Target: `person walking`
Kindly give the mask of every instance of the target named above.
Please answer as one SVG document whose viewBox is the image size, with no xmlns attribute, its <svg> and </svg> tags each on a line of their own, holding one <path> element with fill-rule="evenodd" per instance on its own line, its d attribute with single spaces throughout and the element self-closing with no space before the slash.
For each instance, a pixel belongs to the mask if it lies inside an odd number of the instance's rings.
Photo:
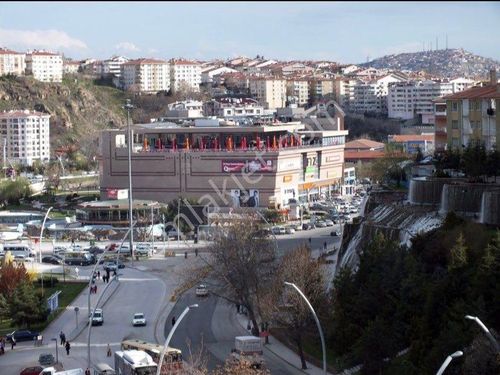
<svg viewBox="0 0 500 375">
<path fill-rule="evenodd" d="M 176 322 L 176 319 L 174 315 L 172 318 L 172 326 L 174 326 Z"/>
<path fill-rule="evenodd" d="M 66 341 L 65 335 L 63 331 L 61 331 L 59 336 L 60 338 L 61 345 L 64 345 Z"/>
<path fill-rule="evenodd" d="M 112 352 L 110 346 L 110 345 L 108 342 L 107 349 L 107 357 L 111 357 L 112 356 Z"/>
<path fill-rule="evenodd" d="M 90 369 L 88 367 L 85 371 L 85 375 L 91 375 Z"/>
<path fill-rule="evenodd" d="M 97 285 L 95 285 L 94 288 L 94 294 L 97 294 Z"/>
<path fill-rule="evenodd" d="M 327 246 L 327 242 L 325 241 L 323 245 L 325 245 L 323 247 L 326 252 Z"/>
<path fill-rule="evenodd" d="M 97 279 L 100 280 L 100 276 L 101 276 L 99 269 L 97 272 Z"/>
<path fill-rule="evenodd" d="M 11 350 L 13 350 L 16 345 L 16 341 L 14 337 L 15 336 L 12 336 L 11 341 Z"/>
<path fill-rule="evenodd" d="M 70 341 L 66 341 L 65 348 L 68 356 L 70 354 L 70 350 L 71 346 L 69 342 Z"/>
</svg>

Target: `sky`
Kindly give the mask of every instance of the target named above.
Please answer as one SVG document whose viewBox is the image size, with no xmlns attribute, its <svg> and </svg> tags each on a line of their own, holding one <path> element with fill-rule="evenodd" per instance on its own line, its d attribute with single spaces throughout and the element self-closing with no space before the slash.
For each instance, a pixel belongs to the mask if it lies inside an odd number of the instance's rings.
<svg viewBox="0 0 500 375">
<path fill-rule="evenodd" d="M 389 54 L 420 51 L 436 47 L 436 37 L 440 49 L 444 48 L 447 34 L 449 48 L 462 48 L 475 54 L 500 60 L 500 2 L 190 2 L 2 2 L 0 6 L 0 45 L 21 52 L 31 49 L 43 49 L 61 52 L 73 59 L 93 58 L 104 59 L 116 54 L 131 58 L 150 57 L 166 59 L 176 57 L 203 60 L 241 56 L 253 57 L 257 55 L 280 60 L 327 60 L 342 63 L 359 63 Z"/>
</svg>

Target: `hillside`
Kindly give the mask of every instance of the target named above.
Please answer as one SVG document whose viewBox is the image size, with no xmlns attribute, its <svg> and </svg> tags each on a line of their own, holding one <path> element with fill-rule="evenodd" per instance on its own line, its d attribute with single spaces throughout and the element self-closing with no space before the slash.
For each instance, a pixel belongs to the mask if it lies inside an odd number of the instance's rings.
<svg viewBox="0 0 500 375">
<path fill-rule="evenodd" d="M 131 95 L 115 88 L 99 84 L 92 79 L 77 75 L 70 78 L 64 78 L 62 83 L 45 83 L 37 81 L 30 77 L 22 77 L 4 76 L 0 77 L 0 111 L 6 110 L 23 109 L 36 110 L 51 114 L 50 124 L 51 128 L 50 138 L 52 150 L 61 146 L 77 145 L 86 156 L 93 156 L 97 152 L 99 131 L 108 128 L 118 128 L 126 126 L 127 116 L 125 111 L 121 108 L 127 98 L 131 98 Z M 150 118 L 158 117 L 163 114 L 167 104 L 175 100 L 175 98 L 161 95 L 146 95 L 134 98 L 132 102 L 136 107 L 131 113 L 133 123 L 148 122 Z"/>
<path fill-rule="evenodd" d="M 366 67 L 373 67 L 378 69 L 405 70 L 416 72 L 425 71 L 433 75 L 444 77 L 453 78 L 461 76 L 476 78 L 487 79 L 490 69 L 494 68 L 500 70 L 500 62 L 492 59 L 475 55 L 462 49 L 448 49 L 444 50 L 397 54 L 385 56 L 360 65 Z"/>
</svg>

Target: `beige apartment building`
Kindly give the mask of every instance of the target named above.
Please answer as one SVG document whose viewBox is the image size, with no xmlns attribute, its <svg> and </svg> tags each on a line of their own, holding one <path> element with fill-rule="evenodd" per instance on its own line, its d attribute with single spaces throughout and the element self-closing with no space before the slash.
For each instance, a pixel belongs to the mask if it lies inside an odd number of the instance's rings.
<svg viewBox="0 0 500 375">
<path fill-rule="evenodd" d="M 285 208 L 291 199 L 304 202 L 320 198 L 340 189 L 342 185 L 345 138 L 348 132 L 342 129 L 323 131 L 305 130 L 305 125 L 299 122 L 292 122 L 267 125 L 262 124 L 250 127 L 226 126 L 198 127 L 182 127 L 169 123 L 160 123 L 137 125 L 133 126 L 132 181 L 134 199 L 154 200 L 167 203 L 180 197 L 196 199 L 199 204 L 224 207 L 266 207 Z M 106 130 L 101 133 L 100 146 L 100 179 L 101 199 L 108 199 L 107 192 L 128 188 L 128 155 L 125 130 Z"/>
<path fill-rule="evenodd" d="M 31 75 L 37 80 L 44 82 L 62 82 L 63 70 L 63 60 L 61 55 L 45 51 L 34 51 L 26 55 L 26 74 Z"/>
<path fill-rule="evenodd" d="M 333 79 L 318 78 L 314 78 L 309 80 L 309 94 L 311 98 L 316 99 L 320 99 L 328 95 L 333 95 L 335 90 L 334 83 Z"/>
<path fill-rule="evenodd" d="M 125 90 L 129 90 L 148 93 L 156 93 L 160 91 L 168 91 L 170 88 L 170 74 L 169 65 L 166 61 L 153 59 L 141 58 L 143 59 L 131 60 L 120 65 L 120 77 L 121 87 Z"/>
<path fill-rule="evenodd" d="M 287 95 L 290 99 L 290 97 L 295 97 L 297 101 L 296 102 L 299 106 L 303 106 L 307 104 L 309 100 L 309 83 L 307 80 L 295 79 L 291 79 L 287 81 Z"/>
<path fill-rule="evenodd" d="M 255 96 L 258 101 L 263 105 L 265 109 L 285 108 L 287 89 L 287 81 L 283 79 L 267 78 L 251 78 L 249 81 L 249 87 L 251 95 Z"/>
<path fill-rule="evenodd" d="M 25 59 L 25 54 L 16 52 L 5 48 L 0 48 L 0 76 L 8 74 L 13 74 L 19 76 L 24 75 L 26 66 Z"/>
<path fill-rule="evenodd" d="M 188 90 L 197 92 L 199 91 L 202 78 L 201 65 L 196 62 L 182 59 L 178 60 L 172 59 L 170 62 L 170 71 L 171 87 L 173 92 L 177 92 L 180 90 Z"/>
<path fill-rule="evenodd" d="M 500 117 L 498 113 L 500 106 L 500 85 L 497 81 L 496 72 L 492 71 L 490 74 L 490 80 L 489 84 L 483 87 L 473 87 L 461 92 L 446 96 L 443 98 L 446 102 L 447 137 L 449 147 L 460 149 L 472 141 L 479 141 L 484 143 L 487 150 L 491 150 L 497 143 L 498 134 L 500 134 Z"/>
</svg>

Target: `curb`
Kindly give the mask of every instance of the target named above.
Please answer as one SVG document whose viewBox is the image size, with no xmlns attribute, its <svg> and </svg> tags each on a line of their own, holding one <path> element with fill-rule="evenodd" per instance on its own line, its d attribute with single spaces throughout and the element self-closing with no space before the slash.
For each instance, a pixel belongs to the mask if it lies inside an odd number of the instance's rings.
<svg viewBox="0 0 500 375">
<path fill-rule="evenodd" d="M 83 331 L 88 325 L 88 319 L 86 319 L 84 324 L 80 327 L 74 329 L 74 330 L 69 333 L 67 341 L 74 341 Z M 121 284 L 118 283 L 116 287 L 115 287 L 109 292 L 107 297 L 104 297 L 102 304 L 102 307 L 104 307 L 108 301 L 114 294 L 117 290 Z M 83 293 L 85 290 L 81 292 Z"/>
</svg>

